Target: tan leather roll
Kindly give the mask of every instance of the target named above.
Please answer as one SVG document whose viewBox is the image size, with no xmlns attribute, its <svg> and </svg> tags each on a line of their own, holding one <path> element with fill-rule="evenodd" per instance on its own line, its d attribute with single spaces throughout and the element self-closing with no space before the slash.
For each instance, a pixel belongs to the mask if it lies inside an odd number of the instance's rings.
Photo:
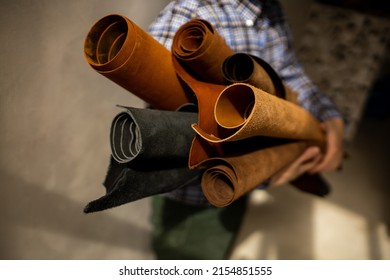
<svg viewBox="0 0 390 280">
<path fill-rule="evenodd" d="M 214 158 L 209 160 L 210 168 L 206 169 L 202 177 L 202 191 L 209 202 L 216 207 L 223 207 L 228 205 L 243 195 L 254 189 L 267 179 L 296 159 L 304 150 L 307 146 L 306 142 L 300 141 L 256 150 L 239 156 L 219 158 Z"/>
<path fill-rule="evenodd" d="M 255 136 L 265 136 L 279 138 L 302 140 L 313 141 L 323 148 L 325 141 L 325 136 L 320 127 L 319 123 L 311 114 L 300 107 L 292 103 L 271 95 L 253 86 L 241 83 L 237 83 L 227 87 L 219 96 L 215 104 L 214 117 L 217 123 L 224 129 L 219 135 L 215 135 L 214 131 L 209 132 L 197 125 L 192 126 L 198 134 L 209 142 L 215 143 L 219 143 L 227 141 L 236 141 Z"/>
<path fill-rule="evenodd" d="M 233 52 L 211 24 L 205 20 L 199 18 L 191 20 L 180 27 L 174 37 L 172 47 L 172 52 L 175 57 L 188 68 L 192 75 L 199 80 L 217 84 L 224 84 L 225 80 L 224 79 L 222 68 L 223 61 L 229 56 L 233 54 Z"/>
<path fill-rule="evenodd" d="M 191 97 L 187 95 L 180 83 L 172 64 L 171 53 L 162 45 L 133 22 L 124 16 L 118 15 L 108 15 L 95 23 L 86 36 L 84 46 L 84 53 L 87 61 L 91 67 L 104 76 L 126 89 L 152 106 L 153 108 L 165 110 L 175 110 L 183 104 L 191 102 Z"/>
</svg>

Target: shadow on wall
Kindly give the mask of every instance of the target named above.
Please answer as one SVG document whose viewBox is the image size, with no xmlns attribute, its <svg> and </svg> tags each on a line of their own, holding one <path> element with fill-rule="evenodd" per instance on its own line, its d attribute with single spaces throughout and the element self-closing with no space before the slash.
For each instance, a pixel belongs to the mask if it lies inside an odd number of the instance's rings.
<svg viewBox="0 0 390 280">
<path fill-rule="evenodd" d="M 0 227 L 1 238 L 0 245 L 0 259 L 23 259 L 34 258 L 45 259 L 49 258 L 68 259 L 72 256 L 72 252 L 66 252 L 75 248 L 61 248 L 60 241 L 64 242 L 63 236 L 80 240 L 80 247 L 85 246 L 84 242 L 101 243 L 120 248 L 128 248 L 129 250 L 144 251 L 148 244 L 149 231 L 127 221 L 116 218 L 107 212 L 94 215 L 85 215 L 82 211 L 84 205 L 77 203 L 62 195 L 28 183 L 12 175 L 0 173 L 1 182 L 8 182 L 2 186 L 2 194 L 0 200 L 2 211 Z M 30 230 L 38 232 L 38 239 L 28 238 L 26 233 Z M 60 238 L 47 238 L 46 233 L 62 236 Z"/>
</svg>

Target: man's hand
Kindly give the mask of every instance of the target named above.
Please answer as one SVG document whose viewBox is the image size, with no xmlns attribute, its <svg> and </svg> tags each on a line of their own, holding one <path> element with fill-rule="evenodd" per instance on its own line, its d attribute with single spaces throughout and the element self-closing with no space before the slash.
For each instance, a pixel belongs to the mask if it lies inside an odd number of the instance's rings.
<svg viewBox="0 0 390 280">
<path fill-rule="evenodd" d="M 344 123 L 342 119 L 338 118 L 334 118 L 327 121 L 321 124 L 326 133 L 326 137 L 327 147 L 326 153 L 323 158 L 318 165 L 315 166 L 308 172 L 312 174 L 324 171 L 333 171 L 341 167 L 342 162 L 344 154 L 343 147 Z"/>
<path fill-rule="evenodd" d="M 327 149 L 325 154 L 322 154 L 319 148 L 314 146 L 307 148 L 299 158 L 285 168 L 280 171 L 272 177 L 269 186 L 272 187 L 283 185 L 297 178 L 307 172 L 312 174 L 324 171 L 330 171 L 335 170 L 340 167 L 343 157 L 343 146 L 344 124 L 342 119 L 338 118 L 333 118 L 322 123 L 321 125 L 326 133 Z"/>
</svg>

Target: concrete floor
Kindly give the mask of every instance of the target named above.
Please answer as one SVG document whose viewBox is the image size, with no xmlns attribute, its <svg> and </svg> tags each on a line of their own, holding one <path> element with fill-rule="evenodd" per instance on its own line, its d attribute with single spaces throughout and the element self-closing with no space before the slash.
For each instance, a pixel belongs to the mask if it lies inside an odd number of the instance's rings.
<svg viewBox="0 0 390 280">
<path fill-rule="evenodd" d="M 388 145 L 390 138 L 390 119 L 380 120 L 365 118 L 360 125 L 360 129 L 353 142 L 346 145 L 346 150 L 349 155 L 343 166 L 343 170 L 337 173 L 329 173 L 324 176 L 332 186 L 333 191 L 330 196 L 324 199 L 302 193 L 289 186 L 271 190 L 265 193 L 260 191 L 252 195 L 252 203 L 236 245 L 236 249 L 232 256 L 233 259 L 383 259 L 390 259 L 390 210 L 389 159 L 390 151 Z"/>
<path fill-rule="evenodd" d="M 92 2 L 84 0 L 74 1 L 37 0 L 0 1 L 0 32 L 2 40 L 0 47 L 0 182 L 0 259 L 154 259 L 150 247 L 149 200 L 145 199 L 100 213 L 85 215 L 81 212 L 85 204 L 103 193 L 102 183 L 108 163 L 109 148 L 108 135 L 112 118 L 118 111 L 116 104 L 143 107 L 143 102 L 95 72 L 87 64 L 83 56 L 83 40 L 93 22 L 110 13 L 119 13 L 127 16 L 144 29 L 168 1 L 97 0 Z M 385 226 L 390 214 L 388 142 L 389 121 L 364 120 L 355 141 L 347 146 L 350 156 L 341 173 L 326 175 L 335 190 L 329 198 L 319 199 L 298 192 L 288 186 L 265 193 L 254 193 L 252 204 L 232 258 L 305 259 L 390 259 L 389 236 Z"/>
</svg>

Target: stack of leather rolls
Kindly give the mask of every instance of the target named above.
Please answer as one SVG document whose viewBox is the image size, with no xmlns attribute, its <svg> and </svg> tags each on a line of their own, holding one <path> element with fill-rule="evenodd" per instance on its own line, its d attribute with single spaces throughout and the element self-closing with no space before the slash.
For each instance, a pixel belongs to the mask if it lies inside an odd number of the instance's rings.
<svg viewBox="0 0 390 280">
<path fill-rule="evenodd" d="M 107 193 L 90 203 L 83 209 L 86 213 L 100 211 L 147 197 L 168 192 L 181 187 L 201 177 L 201 188 L 208 201 L 216 207 L 224 207 L 246 194 L 296 159 L 308 145 L 318 145 L 322 150 L 326 149 L 324 134 L 315 118 L 296 103 L 296 94 L 284 84 L 272 67 L 260 58 L 244 53 L 234 53 L 210 23 L 202 19 L 194 19 L 184 24 L 175 34 L 171 51 L 168 50 L 129 19 L 120 15 L 108 15 L 94 24 L 85 38 L 84 52 L 87 62 L 96 71 L 148 103 L 150 108 L 121 107 L 122 111 L 112 121 L 110 140 L 112 153 L 104 184 Z M 328 193 L 328 186 L 318 177 L 305 175 L 294 183 L 302 190 L 322 196 Z"/>
</svg>

